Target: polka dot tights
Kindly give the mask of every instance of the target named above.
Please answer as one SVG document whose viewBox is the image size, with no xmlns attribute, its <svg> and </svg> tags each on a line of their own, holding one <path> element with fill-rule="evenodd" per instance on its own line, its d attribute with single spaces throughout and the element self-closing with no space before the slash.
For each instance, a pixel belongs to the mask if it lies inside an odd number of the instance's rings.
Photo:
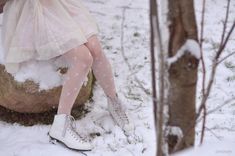
<svg viewBox="0 0 235 156">
<path fill-rule="evenodd" d="M 64 56 L 70 64 L 70 67 L 67 72 L 64 80 L 60 98 L 59 103 L 57 114 L 66 114 L 70 115 L 73 105 L 77 96 L 91 67 L 98 83 L 104 91 L 106 95 L 112 97 L 116 96 L 116 90 L 113 76 L 112 72 L 111 65 L 109 61 L 103 52 L 99 41 L 96 35 L 91 36 L 86 43 L 65 53 Z"/>
</svg>

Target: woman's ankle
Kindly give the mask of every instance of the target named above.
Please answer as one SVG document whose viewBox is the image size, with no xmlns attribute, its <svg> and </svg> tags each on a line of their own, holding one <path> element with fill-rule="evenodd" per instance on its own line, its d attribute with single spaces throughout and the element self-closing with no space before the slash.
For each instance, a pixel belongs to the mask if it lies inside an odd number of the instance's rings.
<svg viewBox="0 0 235 156">
<path fill-rule="evenodd" d="M 111 99 L 115 99 L 118 98 L 118 94 L 116 93 L 115 93 L 111 95 L 106 95 L 107 97 Z"/>
<path fill-rule="evenodd" d="M 71 112 L 64 111 L 60 111 L 58 110 L 56 115 L 66 114 L 67 115 L 71 115 Z"/>
</svg>

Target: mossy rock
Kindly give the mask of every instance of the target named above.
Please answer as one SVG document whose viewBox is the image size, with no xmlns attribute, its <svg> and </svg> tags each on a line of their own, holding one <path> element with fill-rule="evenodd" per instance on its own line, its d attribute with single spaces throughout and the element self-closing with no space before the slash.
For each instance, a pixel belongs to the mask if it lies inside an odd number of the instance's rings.
<svg viewBox="0 0 235 156">
<path fill-rule="evenodd" d="M 39 85 L 33 82 L 28 80 L 23 83 L 16 82 L 11 74 L 7 73 L 4 66 L 0 64 L 0 119 L 7 122 L 12 123 L 16 122 L 25 125 L 32 125 L 40 123 L 47 124 L 52 124 L 53 118 L 57 111 L 62 85 L 48 90 L 44 90 L 38 91 Z M 95 78 L 92 71 L 88 75 L 88 82 L 84 85 L 82 87 L 77 97 L 73 106 L 72 114 L 75 118 L 79 118 L 89 111 L 84 108 L 84 103 L 92 97 L 92 91 L 95 80 Z M 68 70 L 65 68 L 58 69 L 61 74 L 65 74 Z"/>
</svg>

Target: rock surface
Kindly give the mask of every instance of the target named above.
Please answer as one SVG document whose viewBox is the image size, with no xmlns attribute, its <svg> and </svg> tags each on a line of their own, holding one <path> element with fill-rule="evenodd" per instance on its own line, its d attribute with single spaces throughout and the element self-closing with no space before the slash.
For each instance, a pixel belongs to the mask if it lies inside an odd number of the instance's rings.
<svg viewBox="0 0 235 156">
<path fill-rule="evenodd" d="M 5 67 L 0 64 L 0 114 L 0 118 L 9 122 L 16 122 L 20 121 L 24 124 L 29 124 L 36 123 L 40 120 L 45 121 L 46 123 L 52 119 L 58 107 L 59 100 L 62 87 L 63 86 L 59 86 L 52 89 L 39 91 L 38 89 L 39 85 L 30 80 L 25 81 L 24 83 L 20 83 L 14 80 L 13 76 L 5 71 Z M 82 111 L 81 106 L 91 97 L 94 79 L 93 73 L 91 71 L 88 75 L 88 82 L 84 85 L 82 87 L 75 101 L 73 108 L 80 107 L 81 111 L 75 111 L 75 116 L 79 116 L 78 114 Z M 60 69 L 61 74 L 66 74 L 67 69 Z M 35 122 L 31 122 L 33 117 L 35 117 Z M 42 117 L 36 117 L 38 116 L 43 116 L 47 118 L 46 120 Z M 28 119 L 30 119 L 30 123 L 28 123 Z M 24 118 L 27 121 L 23 121 Z"/>
</svg>

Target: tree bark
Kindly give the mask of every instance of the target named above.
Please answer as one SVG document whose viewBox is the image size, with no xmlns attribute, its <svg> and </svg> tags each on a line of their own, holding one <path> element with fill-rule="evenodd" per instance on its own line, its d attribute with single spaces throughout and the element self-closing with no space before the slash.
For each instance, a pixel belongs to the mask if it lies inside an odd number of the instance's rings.
<svg viewBox="0 0 235 156">
<path fill-rule="evenodd" d="M 1 0 L 0 3 L 0 13 L 3 13 L 3 8 L 5 4 L 7 1 L 8 0 Z"/>
<path fill-rule="evenodd" d="M 185 138 L 182 143 L 178 150 L 194 145 L 195 135 L 194 122 L 195 124 L 195 111 L 196 91 L 197 77 L 198 59 L 188 53 L 184 53 L 186 54 L 176 62 L 172 64 L 169 70 L 169 80 L 170 84 L 169 93 L 169 126 L 175 126 L 180 128 L 185 136 Z M 198 41 L 197 32 L 197 28 L 195 16 L 193 0 L 169 0 L 169 17 L 170 23 L 169 29 L 170 33 L 169 52 L 169 58 L 175 55 L 180 47 L 184 44 L 187 39 L 193 39 Z M 171 153 L 175 147 L 177 142 L 180 139 L 175 135 L 168 135 L 169 152 Z"/>
</svg>

